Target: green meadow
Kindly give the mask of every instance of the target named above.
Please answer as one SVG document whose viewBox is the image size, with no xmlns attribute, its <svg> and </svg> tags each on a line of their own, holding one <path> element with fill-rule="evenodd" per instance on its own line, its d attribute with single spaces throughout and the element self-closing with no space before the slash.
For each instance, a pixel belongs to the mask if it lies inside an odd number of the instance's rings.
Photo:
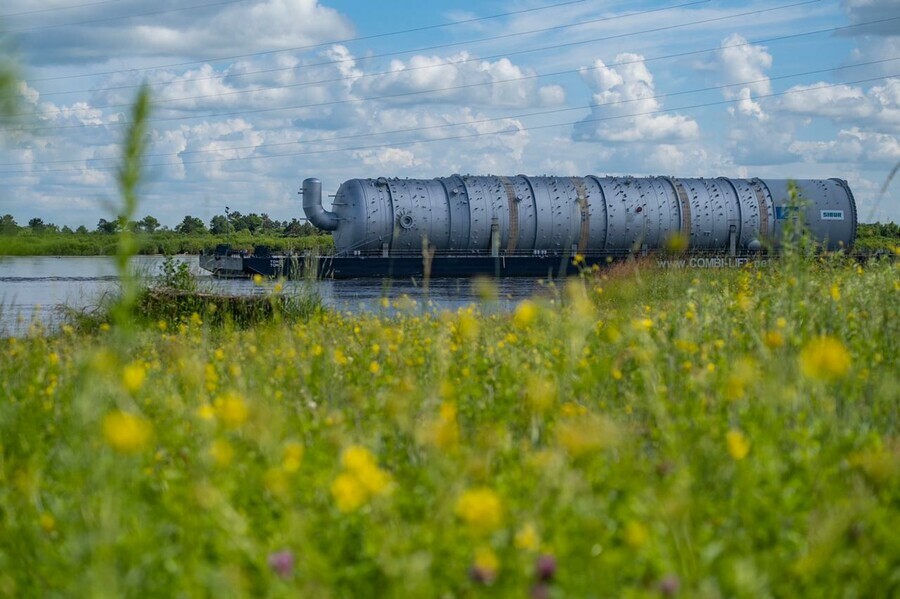
<svg viewBox="0 0 900 599">
<path fill-rule="evenodd" d="M 251 250 L 258 245 L 266 245 L 273 251 L 280 252 L 314 250 L 328 252 L 334 247 L 331 236 L 307 236 L 293 237 L 278 235 L 239 233 L 229 235 L 195 234 L 185 234 L 170 232 L 134 233 L 135 250 L 137 254 L 152 255 L 166 255 L 212 253 L 218 244 L 228 244 L 237 249 Z M 14 235 L 0 235 L 0 256 L 91 256 L 116 255 L 120 242 L 118 234 L 86 233 L 53 233 L 33 234 L 22 232 Z"/>
<path fill-rule="evenodd" d="M 891 597 L 900 594 L 900 386 L 898 375 L 900 272 L 892 262 L 792 258 L 761 268 L 709 271 L 666 271 L 635 264 L 588 272 L 519 304 L 509 313 L 494 309 L 490 283 L 483 284 L 485 303 L 439 313 L 401 298 L 372 313 L 346 314 L 315 307 L 289 315 L 276 310 L 254 324 L 231 325 L 222 315 L 206 313 L 147 319 L 115 316 L 91 331 L 68 326 L 52 334 L 36 325 L 26 337 L 0 340 L 0 594 L 5 596 L 528 597 Z M 276 282 L 264 282 L 273 298 L 281 292 Z"/>
</svg>

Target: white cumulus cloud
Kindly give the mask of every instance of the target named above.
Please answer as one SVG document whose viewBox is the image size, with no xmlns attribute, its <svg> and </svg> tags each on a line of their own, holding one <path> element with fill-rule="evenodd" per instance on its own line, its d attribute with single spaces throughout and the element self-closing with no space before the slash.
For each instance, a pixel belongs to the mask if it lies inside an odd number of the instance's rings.
<svg viewBox="0 0 900 599">
<path fill-rule="evenodd" d="M 699 127 L 696 121 L 684 115 L 661 113 L 662 104 L 657 97 L 653 77 L 640 55 L 625 53 L 616 56 L 615 62 L 620 65 L 615 68 L 608 67 L 598 58 L 591 68 L 581 68 L 581 78 L 593 91 L 592 98 L 591 115 L 577 124 L 575 128 L 575 138 L 584 141 L 590 140 L 627 143 L 644 142 L 674 142 L 695 139 L 699 136 Z"/>
</svg>

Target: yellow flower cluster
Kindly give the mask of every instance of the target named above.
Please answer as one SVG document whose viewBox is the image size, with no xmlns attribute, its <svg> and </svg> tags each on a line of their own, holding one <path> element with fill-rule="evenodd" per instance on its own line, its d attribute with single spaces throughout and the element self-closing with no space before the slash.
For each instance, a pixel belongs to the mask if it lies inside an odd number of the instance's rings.
<svg viewBox="0 0 900 599">
<path fill-rule="evenodd" d="M 391 483 L 390 475 L 379 467 L 373 455 L 365 448 L 358 446 L 351 446 L 344 451 L 341 458 L 343 472 L 336 477 L 331 486 L 331 492 L 338 508 L 341 512 L 348 513 L 356 510 L 369 501 L 373 497 L 390 493 Z"/>
<path fill-rule="evenodd" d="M 211 445 L 209 449 L 209 454 L 217 466 L 224 468 L 230 464 L 234 456 L 234 450 L 231 444 L 227 440 L 216 439 Z"/>
<path fill-rule="evenodd" d="M 465 491 L 457 500 L 455 507 L 455 514 L 468 525 L 470 531 L 475 534 L 489 534 L 502 526 L 503 520 L 502 502 L 498 494 L 490 488 L 482 487 Z"/>
<path fill-rule="evenodd" d="M 438 416 L 423 427 L 423 435 L 421 440 L 442 450 L 446 451 L 450 451 L 456 448 L 459 442 L 460 433 L 457 418 L 457 408 L 455 402 L 448 401 L 441 404 Z"/>
<path fill-rule="evenodd" d="M 283 461 L 282 466 L 285 472 L 293 473 L 298 471 L 302 462 L 304 451 L 304 446 L 297 442 L 288 442 L 283 449 Z"/>
<path fill-rule="evenodd" d="M 728 451 L 732 458 L 738 461 L 743 460 L 748 454 L 750 450 L 750 445 L 749 441 L 741 431 L 737 430 L 731 430 L 726 435 L 726 443 Z"/>
<path fill-rule="evenodd" d="M 582 416 L 565 419 L 557 424 L 556 433 L 557 442 L 574 458 L 612 447 L 620 443 L 623 436 L 622 432 L 614 422 L 605 416 L 593 414 L 586 414 Z"/>
<path fill-rule="evenodd" d="M 851 356 L 845 346 L 837 339 L 827 336 L 822 336 L 808 343 L 801 352 L 799 360 L 801 371 L 806 377 L 826 381 L 833 381 L 843 377 L 848 373 L 851 365 Z"/>
<path fill-rule="evenodd" d="M 514 544 L 516 548 L 527 551 L 536 551 L 540 545 L 540 538 L 537 529 L 533 523 L 529 522 L 521 527 L 516 533 L 514 540 Z"/>
<path fill-rule="evenodd" d="M 214 403 L 215 413 L 222 424 L 227 428 L 233 429 L 238 427 L 246 421 L 249 415 L 249 411 L 243 398 L 238 394 L 234 392 L 229 392 L 223 397 L 217 398 Z"/>
<path fill-rule="evenodd" d="M 124 367 L 122 375 L 122 383 L 126 390 L 133 394 L 140 390 L 146 378 L 146 370 L 142 363 L 136 362 Z"/>
<path fill-rule="evenodd" d="M 780 330 L 771 330 L 766 332 L 763 339 L 766 346 L 770 349 L 776 349 L 782 347 L 784 344 L 784 336 Z"/>
<path fill-rule="evenodd" d="M 519 303 L 515 309 L 513 319 L 515 324 L 519 327 L 523 328 L 528 326 L 536 320 L 538 313 L 538 307 L 532 300 L 524 300 Z"/>
<path fill-rule="evenodd" d="M 104 439 L 110 447 L 121 453 L 137 453 L 147 446 L 152 436 L 152 426 L 145 418 L 139 415 L 116 410 L 106 415 L 103 420 L 102 427 Z"/>
</svg>

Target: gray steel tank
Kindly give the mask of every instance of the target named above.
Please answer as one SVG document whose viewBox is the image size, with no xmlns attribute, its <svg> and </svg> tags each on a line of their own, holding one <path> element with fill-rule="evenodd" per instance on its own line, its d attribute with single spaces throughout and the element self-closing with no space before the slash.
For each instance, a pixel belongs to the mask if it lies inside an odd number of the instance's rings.
<svg viewBox="0 0 900 599">
<path fill-rule="evenodd" d="M 381 251 L 422 251 L 424 237 L 437 251 L 524 253 L 551 251 L 606 252 L 661 248 L 673 234 L 684 233 L 691 250 L 752 251 L 765 246 L 778 246 L 788 220 L 801 217 L 814 238 L 829 249 L 850 248 L 855 240 L 857 221 L 856 202 L 845 180 L 795 180 L 801 202 L 792 204 L 789 191 L 791 180 L 649 177 L 455 176 L 431 179 L 351 179 L 340 185 L 330 212 L 322 206 L 320 180 L 312 178 L 303 181 L 303 210 L 313 225 L 333 233 L 336 250 L 341 253 Z"/>
</svg>

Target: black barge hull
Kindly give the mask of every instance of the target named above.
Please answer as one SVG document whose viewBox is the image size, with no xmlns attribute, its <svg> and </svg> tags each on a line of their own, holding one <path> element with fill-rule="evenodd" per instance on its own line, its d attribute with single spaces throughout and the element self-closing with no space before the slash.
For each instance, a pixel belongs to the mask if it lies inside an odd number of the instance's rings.
<svg viewBox="0 0 900 599">
<path fill-rule="evenodd" d="M 608 266 L 614 263 L 642 257 L 633 253 L 608 254 L 579 257 L 577 264 L 570 254 L 547 254 L 541 255 L 490 256 L 480 255 L 458 255 L 436 256 L 426 261 L 421 255 L 391 256 L 352 255 L 348 256 L 252 256 L 230 257 L 226 260 L 218 256 L 201 256 L 200 266 L 217 276 L 230 277 L 238 276 L 297 279 L 307 277 L 338 279 L 369 278 L 424 278 L 509 277 L 554 278 L 577 274 L 585 269 Z M 671 257 L 658 254 L 646 256 L 661 266 L 671 268 L 722 268 L 739 267 L 747 263 L 765 260 L 760 254 L 729 256 L 718 254 L 701 254 Z"/>
</svg>

